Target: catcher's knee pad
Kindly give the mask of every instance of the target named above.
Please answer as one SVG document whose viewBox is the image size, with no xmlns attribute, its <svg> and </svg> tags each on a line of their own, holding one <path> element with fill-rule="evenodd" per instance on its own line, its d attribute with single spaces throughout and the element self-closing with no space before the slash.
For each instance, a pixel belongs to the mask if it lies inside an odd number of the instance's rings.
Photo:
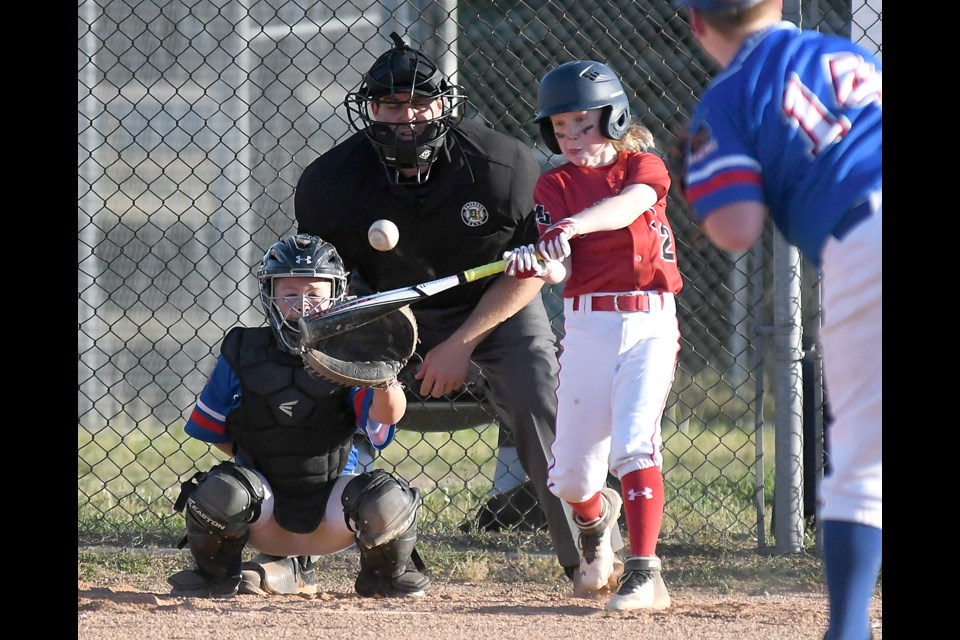
<svg viewBox="0 0 960 640">
<path fill-rule="evenodd" d="M 425 588 L 430 584 L 430 580 L 420 572 L 424 566 L 415 550 L 417 538 L 416 524 L 415 520 L 402 534 L 383 544 L 369 548 L 360 546 L 361 556 L 361 568 L 355 583 L 356 592 L 362 596 L 389 596 L 422 595 Z"/>
<path fill-rule="evenodd" d="M 242 551 L 249 537 L 249 523 L 258 518 L 264 497 L 264 488 L 259 478 L 254 472 L 226 461 L 206 473 L 198 474 L 182 485 L 182 490 L 176 506 L 178 511 L 186 507 L 186 536 L 178 547 L 188 544 L 199 571 L 206 579 L 217 581 L 232 575 L 239 579 Z"/>
<path fill-rule="evenodd" d="M 342 501 L 346 523 L 350 530 L 356 532 L 360 549 L 378 547 L 408 532 L 416 522 L 420 492 L 381 469 L 376 469 L 369 472 L 365 472 L 352 479 L 344 488 L 342 495 Z M 414 542 L 416 537 L 415 525 L 413 530 Z"/>
</svg>

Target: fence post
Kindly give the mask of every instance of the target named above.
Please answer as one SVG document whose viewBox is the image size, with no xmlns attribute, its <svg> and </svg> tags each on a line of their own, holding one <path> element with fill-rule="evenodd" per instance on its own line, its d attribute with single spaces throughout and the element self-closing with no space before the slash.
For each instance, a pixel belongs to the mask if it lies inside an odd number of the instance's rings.
<svg viewBox="0 0 960 640">
<path fill-rule="evenodd" d="M 801 284 L 800 255 L 798 250 L 787 243 L 776 229 L 774 233 L 773 368 L 773 386 L 775 405 L 775 472 L 773 533 L 775 538 L 774 553 L 796 553 L 802 550 L 804 525 L 803 513 L 803 411 Z"/>
</svg>

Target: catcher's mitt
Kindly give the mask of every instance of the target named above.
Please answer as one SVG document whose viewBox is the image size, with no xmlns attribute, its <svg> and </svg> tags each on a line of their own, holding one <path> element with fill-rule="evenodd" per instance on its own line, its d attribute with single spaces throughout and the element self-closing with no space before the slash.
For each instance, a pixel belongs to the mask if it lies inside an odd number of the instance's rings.
<svg viewBox="0 0 960 640">
<path fill-rule="evenodd" d="M 303 347 L 302 356 L 305 368 L 313 375 L 322 377 L 341 385 L 352 387 L 385 388 L 396 380 L 398 374 L 415 351 L 418 340 L 417 324 L 412 311 L 405 306 L 371 322 Z"/>
</svg>

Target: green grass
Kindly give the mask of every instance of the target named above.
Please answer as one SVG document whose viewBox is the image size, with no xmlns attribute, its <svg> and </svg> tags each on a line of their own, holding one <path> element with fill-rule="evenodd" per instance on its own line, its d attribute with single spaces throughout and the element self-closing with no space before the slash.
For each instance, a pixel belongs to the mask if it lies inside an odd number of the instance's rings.
<svg viewBox="0 0 960 640">
<path fill-rule="evenodd" d="M 822 588 L 823 576 L 810 531 L 804 542 L 803 552 L 777 556 L 757 550 L 757 516 L 756 447 L 749 432 L 716 423 L 708 425 L 690 416 L 679 426 L 667 420 L 664 446 L 666 505 L 659 549 L 672 585 L 757 593 Z M 109 430 L 93 434 L 78 430 L 78 579 L 97 585 L 119 580 L 148 589 L 166 589 L 165 577 L 191 564 L 187 551 L 171 551 L 183 535 L 183 517 L 171 509 L 183 480 L 223 459 L 220 453 L 195 440 L 155 427 L 128 430 L 122 435 Z M 494 533 L 460 530 L 460 525 L 484 502 L 495 468 L 496 426 L 450 432 L 399 432 L 395 443 L 381 456 L 377 465 L 397 473 L 422 490 L 419 549 L 434 579 L 453 582 L 531 582 L 566 588 L 547 533 L 512 531 Z M 355 571 L 355 556 L 345 553 L 323 559 L 330 571 Z M 765 464 L 763 494 L 767 524 L 773 499 L 772 464 Z M 768 462 L 773 461 L 772 434 L 766 433 Z"/>
<path fill-rule="evenodd" d="M 182 516 L 172 511 L 182 483 L 198 469 L 207 469 L 225 458 L 220 452 L 175 430 L 152 425 L 127 430 L 122 434 L 106 428 L 94 434 L 80 428 L 78 432 L 78 527 L 82 538 L 93 541 L 129 538 L 131 530 L 141 532 L 141 540 L 172 539 L 182 534 Z M 758 466 L 754 437 L 743 429 L 721 425 L 708 426 L 690 417 L 679 427 L 668 420 L 664 433 L 664 460 L 666 501 L 662 539 L 686 543 L 717 544 L 756 543 L 758 496 L 764 497 L 766 522 L 773 501 L 772 434 L 765 434 L 767 453 L 762 491 L 759 495 L 754 471 Z M 456 532 L 486 499 L 494 474 L 497 426 L 446 432 L 399 431 L 395 442 L 382 453 L 377 465 L 401 476 L 422 491 L 421 527 L 439 533 Z"/>
</svg>

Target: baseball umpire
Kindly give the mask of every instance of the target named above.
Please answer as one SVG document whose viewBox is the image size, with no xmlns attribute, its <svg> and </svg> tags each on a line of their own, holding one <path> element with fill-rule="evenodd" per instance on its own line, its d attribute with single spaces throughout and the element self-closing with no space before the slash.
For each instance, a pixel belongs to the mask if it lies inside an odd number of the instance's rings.
<svg viewBox="0 0 960 640">
<path fill-rule="evenodd" d="M 355 133 L 308 165 L 297 183 L 294 209 L 300 232 L 318 234 L 337 246 L 349 271 L 375 290 L 383 291 L 440 278 L 501 259 L 503 252 L 537 240 L 532 198 L 539 167 L 529 147 L 474 120 L 460 118 L 466 98 L 462 88 L 450 82 L 426 54 L 409 46 L 394 32 L 392 48 L 378 58 L 344 102 Z M 415 375 L 421 395 L 439 398 L 463 386 L 472 360 L 479 366 L 500 419 L 509 428 L 524 470 L 534 484 L 559 561 L 571 579 L 580 562 L 574 528 L 560 500 L 546 488 L 547 466 L 556 415 L 557 342 L 540 295 L 541 280 L 495 277 L 459 286 L 411 305 L 420 330 L 422 363 Z M 367 242 L 367 229 L 378 218 L 389 218 L 399 227 L 399 242 L 392 251 L 374 251 Z"/>
</svg>

